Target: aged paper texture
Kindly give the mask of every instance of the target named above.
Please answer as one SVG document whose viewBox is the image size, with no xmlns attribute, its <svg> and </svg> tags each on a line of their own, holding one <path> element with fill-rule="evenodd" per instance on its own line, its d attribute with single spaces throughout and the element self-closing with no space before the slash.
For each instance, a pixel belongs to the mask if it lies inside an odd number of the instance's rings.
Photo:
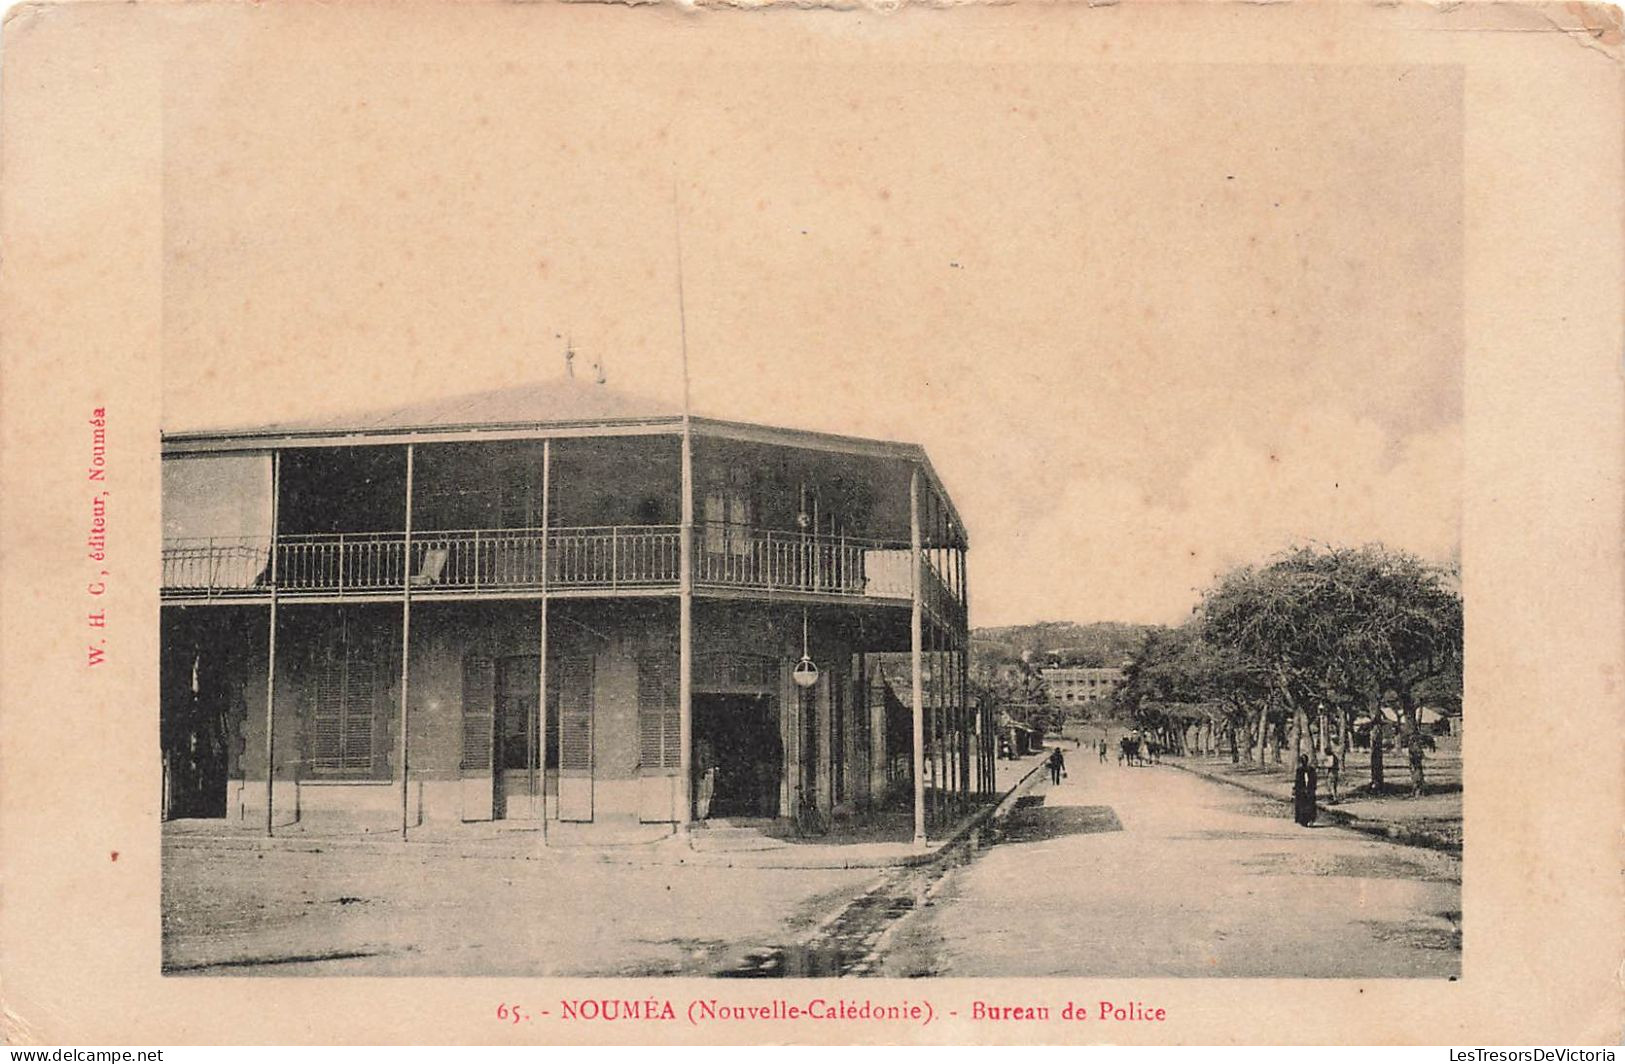
<svg viewBox="0 0 1625 1064">
<path fill-rule="evenodd" d="M 0 144 L 0 884 L 0 1026 L 14 1043 L 1617 1043 L 1622 1019 L 1621 513 L 1622 146 L 1619 9 L 1580 4 L 1036 4 L 921 6 L 22 4 L 4 25 Z M 1312 639 L 1286 621 L 1260 642 L 1246 596 L 1365 569 L 1423 595 L 1385 614 L 1375 593 Z M 1045 644 L 1042 621 L 1091 641 Z"/>
</svg>

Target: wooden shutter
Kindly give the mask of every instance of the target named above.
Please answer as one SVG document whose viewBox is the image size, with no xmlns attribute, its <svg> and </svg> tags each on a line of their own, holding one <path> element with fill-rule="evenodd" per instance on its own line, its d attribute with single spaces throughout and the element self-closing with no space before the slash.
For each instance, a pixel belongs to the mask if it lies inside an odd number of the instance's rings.
<svg viewBox="0 0 1625 1064">
<path fill-rule="evenodd" d="M 679 731 L 677 662 L 675 648 L 643 654 L 638 661 L 638 704 L 640 735 L 640 763 L 644 770 L 676 770 L 679 766 Z"/>
<path fill-rule="evenodd" d="M 373 662 L 352 647 L 347 656 L 345 698 L 343 767 L 347 772 L 370 773 L 372 765 L 373 712 L 376 696 Z"/>
<path fill-rule="evenodd" d="M 324 644 L 314 652 L 310 671 L 309 696 L 311 729 L 309 747 L 309 765 L 313 776 L 366 777 L 373 768 L 373 719 L 376 696 L 374 667 L 367 644 L 351 638 L 345 619 L 340 615 Z"/>
<path fill-rule="evenodd" d="M 558 818 L 563 821 L 591 821 L 593 817 L 593 736 L 594 660 L 591 656 L 559 657 L 550 687 L 556 694 L 557 718 L 559 722 L 559 745 Z"/>
<path fill-rule="evenodd" d="M 461 769 L 466 774 L 471 772 L 489 774 L 493 767 L 495 688 L 495 663 L 490 657 L 476 654 L 465 658 L 463 673 L 462 730 L 462 746 Z"/>
<path fill-rule="evenodd" d="M 591 771 L 593 762 L 592 755 L 593 661 L 592 657 L 569 657 L 559 661 L 557 681 L 560 728 L 560 768 L 566 771 Z"/>
<path fill-rule="evenodd" d="M 336 771 L 342 760 L 343 746 L 342 732 L 344 691 L 342 658 L 335 656 L 329 649 L 318 653 L 313 664 L 311 689 L 312 711 L 311 768 L 316 774 Z"/>
</svg>

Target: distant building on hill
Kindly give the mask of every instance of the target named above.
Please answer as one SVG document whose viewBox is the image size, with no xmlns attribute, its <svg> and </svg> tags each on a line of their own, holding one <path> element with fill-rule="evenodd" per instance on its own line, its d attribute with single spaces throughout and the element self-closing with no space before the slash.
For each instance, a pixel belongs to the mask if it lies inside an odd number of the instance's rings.
<svg viewBox="0 0 1625 1064">
<path fill-rule="evenodd" d="M 1049 667 L 1040 670 L 1051 704 L 1059 706 L 1074 705 L 1103 701 L 1110 698 L 1123 677 L 1122 669 L 1113 667 Z"/>
</svg>

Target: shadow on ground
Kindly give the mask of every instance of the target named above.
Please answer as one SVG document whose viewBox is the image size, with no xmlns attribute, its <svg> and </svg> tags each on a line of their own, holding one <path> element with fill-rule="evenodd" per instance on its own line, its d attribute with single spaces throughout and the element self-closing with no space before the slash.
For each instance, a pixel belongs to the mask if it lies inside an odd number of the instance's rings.
<svg viewBox="0 0 1625 1064">
<path fill-rule="evenodd" d="M 1007 821 L 998 832 L 998 842 L 1002 844 L 1016 844 L 1042 842 L 1074 835 L 1122 831 L 1123 827 L 1114 810 L 1107 806 L 1044 806 L 1035 804 L 1019 808 Z"/>
</svg>

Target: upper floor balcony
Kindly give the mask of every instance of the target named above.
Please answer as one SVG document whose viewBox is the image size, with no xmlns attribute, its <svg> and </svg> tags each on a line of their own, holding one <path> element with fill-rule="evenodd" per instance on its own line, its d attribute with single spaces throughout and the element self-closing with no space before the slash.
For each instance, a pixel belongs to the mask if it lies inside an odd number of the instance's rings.
<svg viewBox="0 0 1625 1064">
<path fill-rule="evenodd" d="M 405 596 L 455 598 L 597 595 L 675 593 L 680 587 L 682 529 L 672 524 L 551 528 L 431 530 L 407 536 L 404 532 L 305 533 L 271 536 L 179 537 L 164 540 L 161 591 L 165 602 L 257 600 L 268 597 L 273 586 L 281 599 L 390 601 Z M 909 544 L 710 523 L 693 528 L 692 583 L 697 593 L 815 596 L 908 604 L 913 596 Z M 929 555 L 921 555 L 921 595 L 924 608 L 945 621 L 963 617 L 963 602 Z"/>
<path fill-rule="evenodd" d="M 638 405 L 594 385 L 561 381 L 330 421 L 172 434 L 164 440 L 162 598 L 166 602 L 251 602 L 277 597 L 307 601 L 389 600 L 406 596 L 452 598 L 661 595 L 680 590 L 683 522 L 692 526 L 690 583 L 697 595 L 782 596 L 906 606 L 915 594 L 910 544 L 917 534 L 922 549 L 919 588 L 923 606 L 941 623 L 963 624 L 965 533 L 922 450 L 910 445 L 679 416 Z"/>
</svg>

